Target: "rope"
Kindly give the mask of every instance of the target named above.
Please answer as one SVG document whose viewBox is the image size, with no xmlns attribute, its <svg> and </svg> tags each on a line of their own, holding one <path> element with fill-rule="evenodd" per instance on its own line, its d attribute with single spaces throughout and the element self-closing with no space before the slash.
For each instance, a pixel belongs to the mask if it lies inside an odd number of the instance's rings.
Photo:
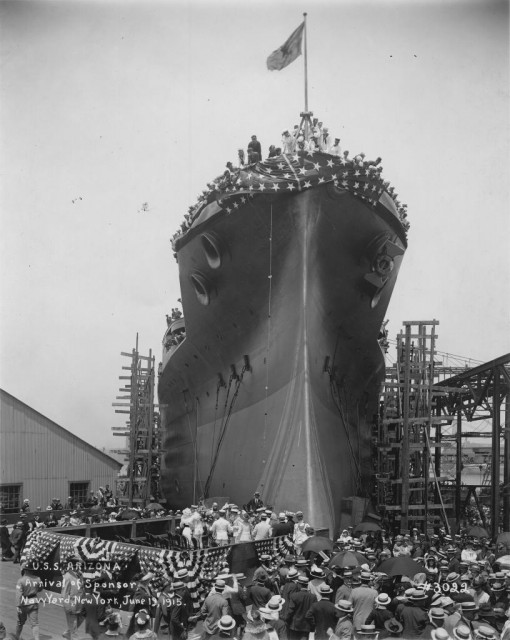
<svg viewBox="0 0 510 640">
<path fill-rule="evenodd" d="M 236 382 L 236 386 L 231 400 L 230 405 L 223 424 L 218 441 L 215 454 L 207 480 L 205 484 L 204 493 L 204 497 L 207 499 L 211 482 L 219 456 L 221 446 L 225 436 L 232 412 L 235 404 L 245 371 L 248 369 L 244 366 L 239 377 Z M 232 379 L 232 375 L 229 384 L 229 391 L 230 389 L 230 384 Z"/>
<path fill-rule="evenodd" d="M 273 222 L 273 208 L 271 203 L 270 212 L 270 223 L 269 246 L 269 259 L 268 278 L 269 282 L 268 303 L 267 341 L 266 350 L 266 356 L 265 360 L 266 368 L 265 395 L 264 427 L 263 441 L 265 441 L 267 429 L 267 417 L 269 382 L 269 359 L 270 351 L 271 329 L 271 309 L 272 287 L 272 244 Z"/>
<path fill-rule="evenodd" d="M 356 486 L 357 492 L 361 485 L 361 471 L 359 463 L 355 455 L 351 441 L 344 411 L 339 399 L 338 398 L 338 402 L 335 397 L 334 390 L 334 383 L 332 378 L 330 376 L 330 390 L 331 396 L 336 407 L 340 415 L 343 426 L 346 434 L 347 440 L 351 454 L 351 458 L 355 465 L 357 473 Z"/>
</svg>

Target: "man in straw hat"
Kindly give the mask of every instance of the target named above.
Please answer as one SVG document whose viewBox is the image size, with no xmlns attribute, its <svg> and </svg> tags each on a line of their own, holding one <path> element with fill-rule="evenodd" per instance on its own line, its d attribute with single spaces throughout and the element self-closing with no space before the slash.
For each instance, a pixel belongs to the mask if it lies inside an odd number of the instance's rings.
<svg viewBox="0 0 510 640">
<path fill-rule="evenodd" d="M 183 601 L 176 593 L 172 583 L 168 583 L 164 588 L 159 596 L 157 609 L 155 618 L 154 631 L 158 632 L 160 620 L 163 618 L 168 626 L 170 636 L 172 640 L 184 640 L 187 630 L 188 616 Z"/>
<path fill-rule="evenodd" d="M 365 624 L 371 624 L 373 623 L 378 631 L 384 631 L 385 629 L 384 623 L 388 620 L 393 618 L 392 613 L 387 608 L 391 603 L 391 597 L 386 593 L 381 593 L 375 598 L 374 607 L 372 611 L 365 620 Z"/>
<path fill-rule="evenodd" d="M 337 611 L 338 620 L 334 632 L 334 636 L 333 640 L 337 638 L 340 640 L 349 640 L 352 638 L 353 630 L 352 616 L 353 612 L 353 607 L 351 602 L 347 600 L 340 600 L 335 604 L 335 608 Z M 328 629 L 328 633 L 333 629 Z M 331 640 L 331 633 L 330 638 Z"/>
<path fill-rule="evenodd" d="M 236 623 L 234 619 L 230 615 L 226 615 L 221 617 L 217 624 L 217 629 L 215 633 L 211 637 L 210 635 L 210 640 L 214 640 L 222 638 L 231 638 L 235 637 Z"/>
<path fill-rule="evenodd" d="M 309 620 L 307 620 L 306 615 L 313 603 L 317 602 L 317 598 L 308 589 L 309 579 L 305 576 L 299 576 L 298 580 L 299 590 L 291 594 L 289 606 L 287 613 L 286 621 L 289 632 L 289 640 L 308 640 L 308 636 L 312 629 Z"/>
<path fill-rule="evenodd" d="M 226 585 L 224 580 L 220 579 L 216 579 L 213 592 L 207 596 L 200 611 L 199 617 L 204 618 L 202 640 L 207 639 L 216 632 L 218 622 L 220 618 L 228 614 L 228 603 L 223 595 Z M 195 617 L 189 619 L 191 620 L 195 618 Z"/>
<path fill-rule="evenodd" d="M 399 612 L 397 617 L 403 625 L 404 629 L 403 636 L 406 638 L 411 638 L 420 637 L 423 633 L 429 621 L 428 615 L 425 609 L 427 598 L 425 591 L 418 589 L 413 589 L 409 596 L 408 601 Z"/>
<path fill-rule="evenodd" d="M 298 583 L 299 573 L 295 567 L 291 567 L 287 574 L 287 580 L 283 587 L 281 591 L 281 595 L 284 601 L 283 608 L 282 612 L 280 617 L 284 620 L 286 620 L 288 612 L 290 602 L 290 598 L 293 593 L 297 592 L 300 588 Z"/>
<path fill-rule="evenodd" d="M 424 634 L 425 637 L 429 636 L 430 637 L 433 631 L 444 627 L 446 619 L 446 612 L 442 608 L 433 606 L 429 611 L 429 621 L 425 629 Z"/>
<path fill-rule="evenodd" d="M 364 625 L 367 618 L 373 610 L 375 601 L 379 593 L 369 585 L 373 576 L 370 572 L 362 571 L 359 577 L 359 584 L 353 580 L 353 589 L 349 599 L 352 603 L 354 609 L 353 620 L 354 628 L 359 629 L 363 623 Z"/>
<path fill-rule="evenodd" d="M 335 628 L 337 620 L 337 611 L 330 599 L 334 590 L 325 583 L 323 583 L 318 590 L 320 600 L 312 604 L 305 616 L 314 632 L 315 640 L 328 640 L 327 628 Z"/>
</svg>

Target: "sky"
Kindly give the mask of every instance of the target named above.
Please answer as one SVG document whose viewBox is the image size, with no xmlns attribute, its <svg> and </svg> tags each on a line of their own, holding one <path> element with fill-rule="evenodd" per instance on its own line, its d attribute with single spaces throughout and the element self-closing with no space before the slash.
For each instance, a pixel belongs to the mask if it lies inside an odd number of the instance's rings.
<svg viewBox="0 0 510 640">
<path fill-rule="evenodd" d="M 409 244 L 387 314 L 391 339 L 407 320 L 439 320 L 437 349 L 484 362 L 510 352 L 509 81 L 508 3 L 497 0 L 432 0 L 226 1 L 28 1 L 0 2 L 0 170 L 0 387 L 97 447 L 123 447 L 122 439 L 113 437 L 110 428 L 124 423 L 112 408 L 126 361 L 119 352 L 132 350 L 138 332 L 140 352 L 161 358 L 161 342 L 166 326 L 165 318 L 180 296 L 177 270 L 169 240 L 201 191 L 256 133 L 266 154 L 269 144 L 279 145 L 281 132 L 297 123 L 304 106 L 303 56 L 282 71 L 267 71 L 266 59 L 307 16 L 309 107 L 349 151 L 382 158 L 383 174 L 409 208 Z"/>
</svg>

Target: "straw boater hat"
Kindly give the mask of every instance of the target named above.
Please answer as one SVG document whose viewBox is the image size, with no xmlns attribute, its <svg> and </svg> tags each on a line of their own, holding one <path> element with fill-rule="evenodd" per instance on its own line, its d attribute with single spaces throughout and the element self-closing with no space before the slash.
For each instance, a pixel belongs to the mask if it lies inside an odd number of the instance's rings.
<svg viewBox="0 0 510 640">
<path fill-rule="evenodd" d="M 479 608 L 474 601 L 467 601 L 465 602 L 461 602 L 461 609 L 462 613 L 471 612 L 475 612 L 479 610 Z"/>
<path fill-rule="evenodd" d="M 385 629 L 391 633 L 393 635 L 401 633 L 403 630 L 403 625 L 394 618 L 385 621 L 384 624 Z"/>
<path fill-rule="evenodd" d="M 310 575 L 314 578 L 319 579 L 321 579 L 325 577 L 325 573 L 324 572 L 321 568 L 317 567 L 312 567 L 310 571 Z"/>
<path fill-rule="evenodd" d="M 356 630 L 356 635 L 365 635 L 370 636 L 375 635 L 378 633 L 374 624 L 365 624 L 360 626 L 362 627 L 358 630 Z"/>
<path fill-rule="evenodd" d="M 475 631 L 475 640 L 495 640 L 496 638 L 494 631 L 490 626 L 480 625 Z"/>
<path fill-rule="evenodd" d="M 223 615 L 218 622 L 218 628 L 223 631 L 227 631 L 232 629 L 237 625 L 232 617 L 228 615 Z"/>
<path fill-rule="evenodd" d="M 293 567 L 288 571 L 287 575 L 287 579 L 293 580 L 298 578 L 299 576 L 299 572 Z"/>
<path fill-rule="evenodd" d="M 441 608 L 431 608 L 429 612 L 429 618 L 431 621 L 438 620 L 445 620 L 446 616 L 446 615 L 445 611 Z"/>
<path fill-rule="evenodd" d="M 434 640 L 451 640 L 451 637 L 447 631 L 442 627 L 438 627 L 440 628 L 434 629 L 431 632 L 431 639 Z"/>
<path fill-rule="evenodd" d="M 308 585 L 309 581 L 309 578 L 303 575 L 300 575 L 298 578 L 298 582 L 302 584 L 304 586 Z"/>
<path fill-rule="evenodd" d="M 279 613 L 282 609 L 285 601 L 281 596 L 275 595 L 268 602 L 265 607 L 260 608 L 260 613 L 262 618 L 266 620 L 277 620 L 279 617 Z"/>
<path fill-rule="evenodd" d="M 189 574 L 187 569 L 183 568 L 184 569 L 179 569 L 176 574 L 176 579 L 177 577 L 180 581 L 181 580 L 186 577 L 188 577 Z"/>
<path fill-rule="evenodd" d="M 469 627 L 463 624 L 460 625 L 453 629 L 453 635 L 455 639 L 456 640 L 471 640 L 471 635 Z"/>
<path fill-rule="evenodd" d="M 332 593 L 333 593 L 333 589 L 326 583 L 324 583 L 320 585 L 318 590 L 321 596 L 322 595 L 328 595 Z"/>
<path fill-rule="evenodd" d="M 427 594 L 421 589 L 414 589 L 412 595 L 411 593 L 410 600 L 413 602 L 419 603 L 423 603 L 427 598 Z"/>
<path fill-rule="evenodd" d="M 224 590 L 226 585 L 225 581 L 221 579 L 218 579 L 215 581 L 214 590 L 219 593 L 223 593 Z"/>
<path fill-rule="evenodd" d="M 334 605 L 336 610 L 338 611 L 343 615 L 351 613 L 353 613 L 353 606 L 351 602 L 350 601 L 341 599 Z"/>
<path fill-rule="evenodd" d="M 384 607 L 388 606 L 391 602 L 391 599 L 389 595 L 385 593 L 381 593 L 376 597 L 375 602 L 376 603 L 378 607 Z"/>
</svg>

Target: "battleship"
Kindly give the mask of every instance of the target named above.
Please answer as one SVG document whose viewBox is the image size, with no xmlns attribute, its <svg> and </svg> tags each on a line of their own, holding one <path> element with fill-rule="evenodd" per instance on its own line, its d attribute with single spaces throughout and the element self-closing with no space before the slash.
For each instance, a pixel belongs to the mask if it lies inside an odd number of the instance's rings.
<svg viewBox="0 0 510 640">
<path fill-rule="evenodd" d="M 178 509 L 212 496 L 226 496 L 238 505 L 246 503 L 257 489 L 275 510 L 302 510 L 312 526 L 337 531 L 343 498 L 368 496 L 372 473 L 371 426 L 378 411 L 379 395 L 385 372 L 384 357 L 378 339 L 406 246 L 406 211 L 382 177 L 380 163 L 367 161 L 363 153 L 353 158 L 307 148 L 311 129 L 310 113 L 305 113 L 295 151 L 237 168 L 230 165 L 224 175 L 209 184 L 173 243 L 179 271 L 183 316 L 168 321 L 158 387 L 163 441 L 161 488 L 169 504 Z"/>
</svg>

